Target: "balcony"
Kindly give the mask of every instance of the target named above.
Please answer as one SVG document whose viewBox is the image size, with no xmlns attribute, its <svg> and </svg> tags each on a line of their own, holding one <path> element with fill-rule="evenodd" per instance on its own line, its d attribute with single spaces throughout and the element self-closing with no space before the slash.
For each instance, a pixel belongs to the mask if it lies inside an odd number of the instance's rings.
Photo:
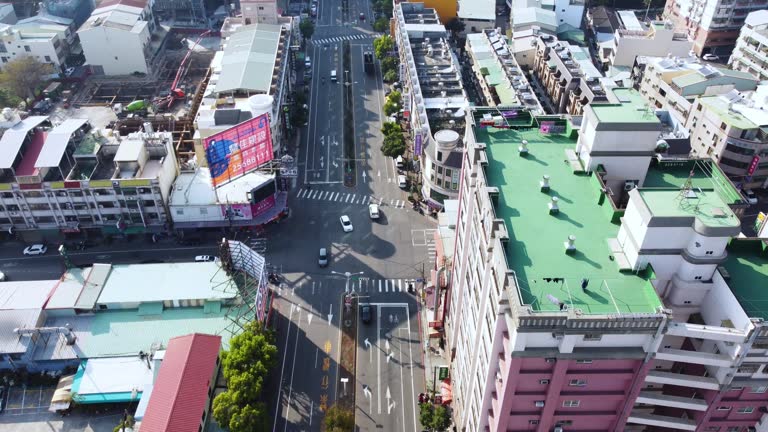
<svg viewBox="0 0 768 432">
<path fill-rule="evenodd" d="M 702 411 L 702 412 L 707 410 L 708 405 L 705 400 L 691 398 L 667 395 L 656 392 L 644 391 L 637 396 L 636 403 L 641 403 L 689 410 Z"/>
<path fill-rule="evenodd" d="M 628 423 L 632 423 L 680 430 L 691 431 L 696 431 L 696 422 L 692 420 L 651 414 L 647 414 L 633 411 L 628 419 Z"/>
<path fill-rule="evenodd" d="M 656 359 L 670 361 L 696 364 L 720 367 L 728 367 L 732 365 L 732 361 L 730 357 L 720 354 L 706 353 L 695 351 L 691 351 L 675 349 L 661 349 L 656 355 Z"/>
<path fill-rule="evenodd" d="M 713 340 L 737 343 L 744 343 L 746 336 L 745 332 L 734 329 L 716 326 L 711 326 L 696 324 L 673 322 L 669 324 L 667 334 L 675 336 L 688 337 L 700 339 Z"/>
<path fill-rule="evenodd" d="M 654 384 L 671 385 L 708 390 L 719 390 L 720 385 L 715 378 L 690 375 L 659 371 L 651 371 L 647 376 L 645 382 Z"/>
</svg>

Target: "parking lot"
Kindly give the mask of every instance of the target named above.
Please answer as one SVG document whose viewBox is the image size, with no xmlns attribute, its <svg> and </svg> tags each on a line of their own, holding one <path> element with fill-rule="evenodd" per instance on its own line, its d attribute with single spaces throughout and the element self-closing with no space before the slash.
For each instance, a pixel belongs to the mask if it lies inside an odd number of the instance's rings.
<svg viewBox="0 0 768 432">
<path fill-rule="evenodd" d="M 48 432 L 55 431 L 78 432 L 111 432 L 120 420 L 124 407 L 114 406 L 90 406 L 77 408 L 66 416 L 56 413 L 49 412 L 48 408 L 55 389 L 55 386 L 35 386 L 25 387 L 15 386 L 7 388 L 7 393 L 3 399 L 3 409 L 0 415 L 0 432 Z"/>
<path fill-rule="evenodd" d="M 7 395 L 5 398 L 5 404 L 3 412 L 3 416 L 8 416 L 28 414 L 38 414 L 43 412 L 47 412 L 52 397 L 56 387 L 35 386 L 33 387 L 6 387 Z"/>
</svg>

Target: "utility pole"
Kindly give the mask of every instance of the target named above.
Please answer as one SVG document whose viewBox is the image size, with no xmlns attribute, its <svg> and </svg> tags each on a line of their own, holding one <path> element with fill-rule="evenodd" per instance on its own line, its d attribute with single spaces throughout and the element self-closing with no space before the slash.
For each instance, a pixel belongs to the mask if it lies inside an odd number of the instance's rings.
<svg viewBox="0 0 768 432">
<path fill-rule="evenodd" d="M 342 273 L 334 271 L 331 271 L 332 274 L 338 275 L 346 277 L 345 292 L 347 294 L 349 294 L 350 290 L 349 284 L 351 276 L 357 276 L 365 274 L 363 273 L 365 272 L 360 272 L 354 273 L 346 272 Z"/>
</svg>

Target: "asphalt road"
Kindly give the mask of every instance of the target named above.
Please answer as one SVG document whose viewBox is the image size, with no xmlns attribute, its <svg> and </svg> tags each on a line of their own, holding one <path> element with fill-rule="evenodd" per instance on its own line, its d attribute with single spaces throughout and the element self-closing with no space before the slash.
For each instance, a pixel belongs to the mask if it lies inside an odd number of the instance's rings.
<svg viewBox="0 0 768 432">
<path fill-rule="evenodd" d="M 315 33 L 308 49 L 313 64 L 308 125 L 303 131 L 299 155 L 299 187 L 290 193 L 289 202 L 292 211 L 289 219 L 266 230 L 269 241 L 267 261 L 281 271 L 284 280 L 274 303 L 273 320 L 278 332 L 279 364 L 279 388 L 274 389 L 276 398 L 271 407 L 274 431 L 320 431 L 324 408 L 330 407 L 344 389 L 341 380 L 346 372 L 338 366 L 340 347 L 339 313 L 345 289 L 353 290 L 365 301 L 377 303 L 376 309 L 384 314 L 378 331 L 375 323 L 358 327 L 358 353 L 356 398 L 358 409 L 356 416 L 360 430 L 416 431 L 416 394 L 423 391 L 424 377 L 421 361 L 416 300 L 407 290 L 407 281 L 428 276 L 434 249 L 432 238 L 436 221 L 412 211 L 406 193 L 398 188 L 393 160 L 382 155 L 380 150 L 383 95 L 380 70 L 370 75 L 364 72 L 363 51 L 372 48 L 373 35 L 368 21 L 361 23 L 356 21 L 360 12 L 372 19 L 370 4 L 364 0 L 350 0 L 350 22 L 343 22 L 339 0 L 320 1 Z M 342 125 L 354 120 L 357 185 L 351 189 L 342 184 Z M 341 69 L 343 40 L 350 40 L 351 64 L 348 84 L 352 86 L 354 119 L 344 119 L 342 94 L 344 75 Z M 328 267 L 322 268 L 316 264 L 320 247 L 328 248 L 330 256 Z M 340 215 L 348 215 L 354 227 L 353 233 L 343 233 L 339 222 Z M 374 221 L 367 216 L 370 202 L 380 204 L 381 219 Z M 343 276 L 333 275 L 337 272 L 362 273 L 362 279 L 348 284 Z M 371 386 L 371 410 L 361 383 Z M 394 353 L 391 358 L 380 357 L 387 344 Z M 330 72 L 337 69 L 339 83 L 330 83 Z M 366 339 L 375 347 L 373 352 L 364 343 Z M 381 383 L 372 384 L 373 377 L 378 377 Z M 389 403 L 386 398 L 387 385 L 390 389 Z M 367 358 L 374 352 L 374 364 Z"/>
</svg>

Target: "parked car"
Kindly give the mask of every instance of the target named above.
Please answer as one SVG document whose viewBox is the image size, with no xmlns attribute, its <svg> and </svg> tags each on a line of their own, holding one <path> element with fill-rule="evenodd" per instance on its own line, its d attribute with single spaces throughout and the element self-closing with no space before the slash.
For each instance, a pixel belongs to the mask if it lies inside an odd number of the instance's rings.
<svg viewBox="0 0 768 432">
<path fill-rule="evenodd" d="M 370 204 L 369 207 L 369 214 L 370 218 L 374 220 L 379 219 L 380 216 L 379 207 L 377 204 Z"/>
<path fill-rule="evenodd" d="M 319 253 L 318 263 L 320 267 L 326 267 L 328 264 L 328 256 L 327 249 L 325 248 L 320 248 Z"/>
<path fill-rule="evenodd" d="M 372 318 L 372 306 L 369 304 L 365 304 L 361 306 L 361 319 L 363 323 L 368 324 L 371 322 Z"/>
<path fill-rule="evenodd" d="M 719 60 L 719 56 L 718 56 L 714 54 L 704 54 L 702 57 L 703 60 L 710 61 L 715 61 Z"/>
<path fill-rule="evenodd" d="M 753 190 L 747 189 L 748 190 L 744 190 L 744 195 L 747 201 L 750 205 L 754 205 L 758 203 L 758 199 Z"/>
<path fill-rule="evenodd" d="M 346 233 L 354 231 L 353 230 L 353 226 L 352 226 L 350 218 L 346 215 L 342 215 L 340 218 L 340 222 L 344 232 Z"/>
<path fill-rule="evenodd" d="M 46 253 L 47 252 L 47 248 L 45 245 L 41 244 L 35 244 L 25 248 L 22 253 L 27 256 L 31 256 L 42 255 Z"/>
<path fill-rule="evenodd" d="M 6 275 L 4 273 L 0 271 L 0 282 L 5 281 L 6 281 Z"/>
<path fill-rule="evenodd" d="M 215 258 L 213 256 L 207 255 L 200 255 L 195 257 L 195 262 L 207 262 L 214 261 Z"/>
</svg>

